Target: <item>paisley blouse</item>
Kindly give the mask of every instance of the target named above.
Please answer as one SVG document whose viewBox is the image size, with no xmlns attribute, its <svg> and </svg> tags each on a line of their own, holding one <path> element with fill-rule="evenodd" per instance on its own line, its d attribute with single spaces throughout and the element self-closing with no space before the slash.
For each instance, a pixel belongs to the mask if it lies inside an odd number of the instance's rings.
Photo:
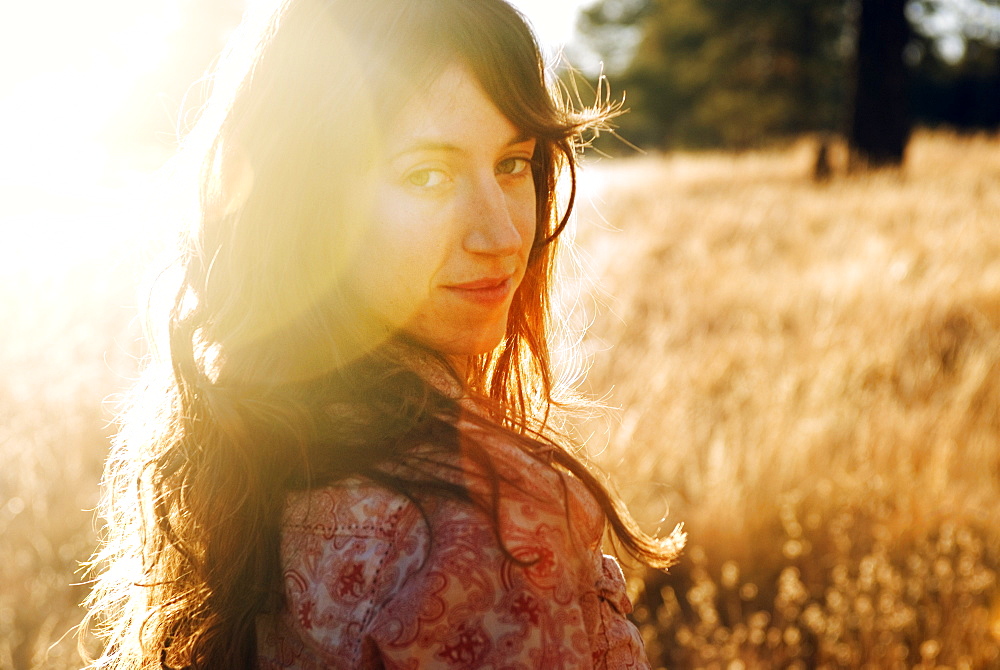
<svg viewBox="0 0 1000 670">
<path fill-rule="evenodd" d="M 284 572 L 285 606 L 281 612 L 258 620 L 258 656 L 261 669 L 378 668 L 504 669 L 571 668 L 620 669 L 649 667 L 637 629 L 625 618 L 631 610 L 619 564 L 599 551 L 605 522 L 600 508 L 579 479 L 545 465 L 485 429 L 463 422 L 459 432 L 487 445 L 500 478 L 499 522 L 505 554 L 487 514 L 470 502 L 441 497 L 417 505 L 405 497 L 363 478 L 348 479 L 327 487 L 290 495 L 284 516 L 281 551 Z M 457 454 L 442 476 L 460 478 L 472 496 L 489 494 L 481 469 L 472 460 Z"/>
</svg>

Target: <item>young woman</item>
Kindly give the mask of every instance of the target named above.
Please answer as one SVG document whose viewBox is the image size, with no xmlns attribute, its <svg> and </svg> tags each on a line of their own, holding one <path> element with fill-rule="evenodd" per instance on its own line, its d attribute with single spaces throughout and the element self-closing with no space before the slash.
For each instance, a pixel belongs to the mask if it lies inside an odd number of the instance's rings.
<svg viewBox="0 0 1000 670">
<path fill-rule="evenodd" d="M 671 564 L 683 539 L 678 533 L 662 540 L 647 537 L 548 423 L 559 387 L 550 360 L 552 266 L 573 199 L 557 204 L 556 179 L 564 173 L 575 187 L 574 159 L 584 131 L 603 125 L 610 110 L 571 111 L 552 93 L 533 36 L 520 15 L 502 0 L 288 0 L 276 14 L 253 49 L 253 60 L 228 98 L 218 92 L 202 123 L 218 120 L 204 168 L 200 221 L 181 249 L 179 287 L 166 324 L 168 342 L 126 414 L 107 469 L 104 514 L 108 522 L 88 624 L 106 641 L 100 668 L 647 668 L 618 564 L 600 551 L 605 525 L 631 554 L 656 567 Z"/>
</svg>

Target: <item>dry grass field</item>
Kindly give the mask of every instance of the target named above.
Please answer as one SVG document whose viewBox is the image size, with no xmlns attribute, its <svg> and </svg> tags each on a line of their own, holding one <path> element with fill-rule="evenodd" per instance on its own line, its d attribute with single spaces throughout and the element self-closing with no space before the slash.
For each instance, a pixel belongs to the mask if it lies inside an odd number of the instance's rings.
<svg viewBox="0 0 1000 670">
<path fill-rule="evenodd" d="M 89 244 L 78 243 L 77 234 L 62 234 L 62 222 L 47 219 L 60 216 L 89 227 L 102 217 L 122 214 L 88 196 L 60 202 L 40 201 L 35 211 L 5 212 L 0 224 L 10 244 L 0 253 L 0 465 L 0 670 L 20 670 L 30 668 L 61 670 L 80 667 L 73 627 L 83 614 L 77 605 L 87 591 L 80 585 L 79 564 L 93 551 L 96 534 L 93 510 L 98 498 L 98 484 L 113 415 L 113 395 L 123 390 L 134 375 L 139 346 L 134 322 L 137 269 L 130 259 L 138 247 L 117 244 L 95 229 Z"/>
<path fill-rule="evenodd" d="M 904 172 L 840 177 L 820 186 L 808 179 L 813 146 L 807 141 L 771 153 L 675 155 L 603 162 L 590 170 L 584 187 L 598 194 L 595 207 L 583 206 L 577 235 L 598 284 L 593 324 L 584 343 L 594 359 L 586 387 L 621 409 L 580 429 L 643 523 L 652 530 L 669 508 L 664 528 L 683 520 L 689 533 L 689 549 L 668 576 L 631 570 L 636 615 L 655 665 L 676 668 L 987 668 L 1000 666 L 1000 207 L 1000 138 L 921 134 L 914 140 Z M 131 264 L 94 256 L 52 273 L 4 268 L 0 290 L 4 324 L 0 344 L 0 669 L 76 668 L 75 641 L 67 631 L 80 617 L 77 563 L 87 557 L 96 537 L 92 513 L 111 414 L 105 400 L 127 385 L 135 352 Z"/>
<path fill-rule="evenodd" d="M 913 141 L 905 172 L 837 178 L 822 186 L 808 182 L 812 143 L 769 153 L 655 156 L 601 168 L 603 225 L 583 225 L 579 237 L 606 295 L 587 342 L 595 357 L 588 385 L 620 408 L 609 431 L 594 425 L 592 445 L 605 445 L 600 460 L 617 476 L 621 491 L 651 529 L 668 508 L 666 527 L 683 520 L 689 532 L 689 549 L 671 574 L 634 579 L 638 614 L 651 656 L 671 668 L 983 668 L 1000 666 L 1000 321 L 1000 140 L 922 134 Z M 592 211 L 583 218 L 602 223 Z"/>
</svg>

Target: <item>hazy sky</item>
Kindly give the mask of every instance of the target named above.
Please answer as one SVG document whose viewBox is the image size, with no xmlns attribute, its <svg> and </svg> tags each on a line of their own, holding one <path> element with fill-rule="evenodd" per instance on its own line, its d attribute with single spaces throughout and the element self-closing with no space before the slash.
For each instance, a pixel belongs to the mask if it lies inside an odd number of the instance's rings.
<svg viewBox="0 0 1000 670">
<path fill-rule="evenodd" d="M 576 23 L 576 19 L 581 7 L 595 2 L 597 0 L 509 0 L 516 6 L 530 19 L 546 49 L 556 48 L 570 39 Z"/>
</svg>

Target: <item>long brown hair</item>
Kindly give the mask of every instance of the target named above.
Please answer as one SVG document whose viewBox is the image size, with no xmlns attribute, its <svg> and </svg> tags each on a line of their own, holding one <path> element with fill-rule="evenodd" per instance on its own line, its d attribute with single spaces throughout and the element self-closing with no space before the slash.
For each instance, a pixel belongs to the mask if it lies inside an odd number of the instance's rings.
<svg viewBox="0 0 1000 670">
<path fill-rule="evenodd" d="M 575 195 L 575 159 L 586 131 L 601 128 L 613 111 L 604 100 L 582 112 L 566 106 L 550 83 L 536 42 L 522 16 L 501 0 L 287 0 L 251 45 L 253 56 L 230 93 L 216 93 L 201 122 L 211 138 L 203 165 L 200 220 L 182 244 L 177 292 L 167 322 L 169 356 L 151 362 L 126 411 L 106 469 L 102 513 L 107 521 L 103 545 L 93 564 L 97 579 L 85 628 L 95 629 L 107 645 L 95 668 L 243 668 L 255 666 L 255 618 L 281 605 L 278 545 L 285 493 L 361 473 L 417 499 L 423 489 L 463 497 L 466 492 L 431 477 L 405 478 L 380 466 L 407 461 L 415 445 L 430 444 L 457 449 L 458 403 L 427 379 L 428 366 L 453 375 L 446 362 L 398 334 L 379 341 L 363 329 L 340 279 L 350 266 L 365 224 L 365 176 L 383 136 L 410 97 L 456 60 L 470 70 L 501 113 L 537 143 L 532 169 L 537 201 L 536 233 L 527 271 L 511 305 L 506 337 L 496 350 L 470 361 L 461 392 L 479 398 L 489 418 L 476 418 L 535 455 L 576 474 L 595 495 L 623 547 L 653 566 L 672 563 L 682 540 L 677 534 L 661 541 L 644 535 L 588 468 L 564 448 L 545 423 L 557 388 L 548 349 L 552 333 L 549 299 L 556 255 Z M 571 187 L 564 203 L 557 202 L 557 180 L 566 173 Z M 414 373 L 413 357 L 421 359 L 425 374 Z M 486 449 L 478 457 L 489 467 Z"/>
</svg>

